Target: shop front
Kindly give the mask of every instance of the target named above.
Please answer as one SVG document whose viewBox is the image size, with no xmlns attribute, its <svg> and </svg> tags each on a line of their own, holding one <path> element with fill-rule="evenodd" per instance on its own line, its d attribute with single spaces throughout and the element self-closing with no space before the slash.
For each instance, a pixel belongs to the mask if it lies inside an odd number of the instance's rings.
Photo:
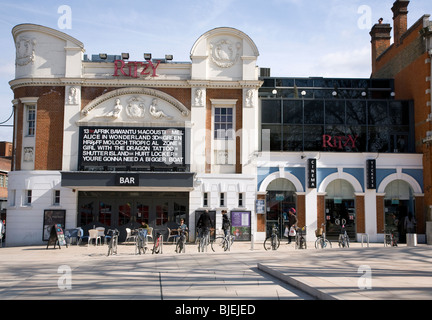
<svg viewBox="0 0 432 320">
<path fill-rule="evenodd" d="M 124 240 L 126 233 L 126 228 L 134 229 L 140 227 L 144 221 L 155 231 L 165 235 L 167 228 L 176 228 L 180 223 L 180 219 L 185 219 L 185 222 L 188 226 L 188 214 L 189 194 L 186 192 L 123 192 L 105 191 L 101 192 L 95 191 L 80 191 L 78 194 L 78 226 L 82 227 L 84 231 L 92 228 L 96 225 L 101 225 L 108 229 L 117 228 L 120 232 L 120 241 Z"/>
<path fill-rule="evenodd" d="M 266 202 L 267 206 L 266 217 L 266 236 L 270 236 L 272 232 L 272 229 L 275 225 L 278 229 L 279 235 L 281 238 L 288 223 L 288 212 L 290 208 L 296 208 L 296 195 L 294 185 L 289 180 L 282 178 L 278 178 L 270 183 L 267 189 Z"/>
<path fill-rule="evenodd" d="M 345 180 L 339 179 L 331 182 L 327 187 L 325 201 L 325 217 L 326 235 L 329 240 L 337 240 L 342 230 L 343 226 L 351 240 L 357 238 L 356 231 L 356 222 L 355 199 L 354 190 L 351 184 Z"/>
</svg>

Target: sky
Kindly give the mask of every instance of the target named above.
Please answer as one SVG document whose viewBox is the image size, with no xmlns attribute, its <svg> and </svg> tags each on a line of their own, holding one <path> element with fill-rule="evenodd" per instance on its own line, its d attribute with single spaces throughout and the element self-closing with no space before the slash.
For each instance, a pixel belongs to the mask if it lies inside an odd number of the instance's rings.
<svg viewBox="0 0 432 320">
<path fill-rule="evenodd" d="M 162 1 L 146 0 L 113 1 L 51 0 L 40 1 L 20 0 L 0 0 L 0 47 L 2 51 L 0 63 L 0 141 L 12 141 L 12 127 L 5 126 L 14 123 L 11 117 L 13 94 L 8 82 L 15 78 L 15 46 L 11 32 L 14 26 L 24 23 L 38 24 L 64 32 L 81 41 L 88 55 L 103 53 L 112 54 L 130 53 L 130 61 L 143 61 L 143 52 L 151 52 L 154 58 L 163 57 L 167 54 L 172 54 L 176 62 L 185 61 L 190 63 L 190 51 L 195 41 L 205 32 L 218 27 L 230 27 L 238 29 L 245 33 L 255 42 L 260 54 L 256 65 L 271 69 L 271 77 L 332 77 L 369 78 L 371 71 L 370 38 L 369 32 L 372 26 L 382 17 L 384 22 L 393 25 L 391 8 L 394 0 L 237 0 L 166 0 Z M 411 0 L 408 9 L 408 27 L 426 14 L 432 14 L 432 0 Z"/>
</svg>

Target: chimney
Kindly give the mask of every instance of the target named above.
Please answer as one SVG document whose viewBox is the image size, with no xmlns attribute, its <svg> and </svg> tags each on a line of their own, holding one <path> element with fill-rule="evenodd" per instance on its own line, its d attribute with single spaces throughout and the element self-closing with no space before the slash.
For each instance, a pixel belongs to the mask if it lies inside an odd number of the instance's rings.
<svg viewBox="0 0 432 320">
<path fill-rule="evenodd" d="M 371 39 L 371 43 L 372 49 L 371 47 L 372 61 L 372 75 L 375 71 L 376 61 L 378 58 L 386 49 L 390 47 L 390 41 L 391 37 L 390 33 L 392 28 L 391 28 L 390 24 L 382 24 L 383 18 L 379 18 L 379 23 L 374 25 L 370 31 Z"/>
<path fill-rule="evenodd" d="M 401 37 L 407 30 L 407 25 L 408 5 L 410 1 L 408 0 L 398 0 L 394 2 L 392 9 L 393 13 L 394 27 L 394 43 L 397 45 L 401 44 L 400 43 Z"/>
</svg>

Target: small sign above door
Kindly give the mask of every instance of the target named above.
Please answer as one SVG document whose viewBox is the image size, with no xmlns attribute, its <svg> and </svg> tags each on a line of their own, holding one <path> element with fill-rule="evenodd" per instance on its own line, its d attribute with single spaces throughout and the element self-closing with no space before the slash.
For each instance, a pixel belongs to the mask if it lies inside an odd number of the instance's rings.
<svg viewBox="0 0 432 320">
<path fill-rule="evenodd" d="M 118 186 L 139 186 L 139 174 L 116 174 L 115 179 L 115 185 Z"/>
</svg>

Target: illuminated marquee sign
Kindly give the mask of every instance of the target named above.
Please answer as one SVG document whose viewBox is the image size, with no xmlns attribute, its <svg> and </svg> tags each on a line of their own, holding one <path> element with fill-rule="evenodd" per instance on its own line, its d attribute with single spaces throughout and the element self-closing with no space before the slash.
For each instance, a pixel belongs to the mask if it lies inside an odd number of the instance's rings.
<svg viewBox="0 0 432 320">
<path fill-rule="evenodd" d="M 103 166 L 118 167 L 122 166 L 149 167 L 180 167 L 185 165 L 184 150 L 184 142 L 185 128 L 163 128 L 131 127 L 80 127 L 80 167 L 99 166 Z"/>
<path fill-rule="evenodd" d="M 121 75 L 134 78 L 138 78 L 141 76 L 159 77 L 157 76 L 156 71 L 160 63 L 158 60 L 156 66 L 150 61 L 143 62 L 135 61 L 126 62 L 123 60 L 114 60 L 114 72 L 113 76 L 119 76 Z"/>
</svg>

